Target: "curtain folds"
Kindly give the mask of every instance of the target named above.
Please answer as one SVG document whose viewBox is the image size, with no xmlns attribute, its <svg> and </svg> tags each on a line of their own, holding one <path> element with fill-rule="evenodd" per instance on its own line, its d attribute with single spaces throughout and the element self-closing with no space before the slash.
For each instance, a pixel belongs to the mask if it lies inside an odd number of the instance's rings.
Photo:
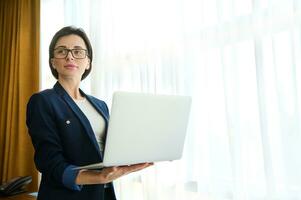
<svg viewBox="0 0 301 200">
<path fill-rule="evenodd" d="M 29 137 L 27 133 L 26 122 L 26 104 L 30 96 L 35 92 L 39 90 L 39 53 L 40 5 L 40 0 L 25 0 L 21 1 L 15 0 L 5 0 L 0 2 L 0 49 L 1 47 L 0 56 L 0 117 L 0 182 L 4 182 L 13 177 L 29 175 L 33 176 L 33 181 L 29 188 L 30 191 L 36 191 L 38 186 L 38 175 L 33 160 L 33 148 Z"/>
<path fill-rule="evenodd" d="M 191 95 L 193 100 L 190 120 L 183 157 L 180 161 L 159 163 L 141 172 L 133 173 L 114 182 L 117 198 L 123 200 L 281 200 L 292 200 L 301 199 L 301 161 L 299 154 L 301 147 L 300 121 L 301 109 L 299 101 L 301 97 L 301 1 L 297 0 L 155 0 L 93 0 L 89 1 L 81 0 L 43 0 L 41 8 L 42 33 L 41 60 L 44 89 L 53 86 L 47 58 L 48 42 L 56 30 L 66 25 L 75 25 L 85 29 L 92 42 L 94 53 L 92 74 L 82 83 L 88 83 L 91 93 L 106 101 L 110 105 L 112 93 L 117 90 L 137 91 L 155 93 Z"/>
</svg>

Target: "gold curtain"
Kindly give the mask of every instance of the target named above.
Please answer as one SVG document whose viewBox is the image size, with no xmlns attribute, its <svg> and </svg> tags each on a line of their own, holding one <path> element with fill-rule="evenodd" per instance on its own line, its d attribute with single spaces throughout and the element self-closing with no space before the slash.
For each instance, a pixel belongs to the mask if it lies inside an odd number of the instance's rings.
<svg viewBox="0 0 301 200">
<path fill-rule="evenodd" d="M 37 191 L 38 185 L 38 173 L 35 168 L 33 160 L 33 149 L 30 138 L 27 133 L 26 120 L 26 105 L 29 98 L 33 93 L 38 91 L 39 87 L 39 47 L 40 15 L 40 0 L 1 0 L 0 3 L 0 182 L 5 182 L 11 178 L 18 176 L 32 175 L 33 181 L 29 186 L 29 191 Z"/>
</svg>

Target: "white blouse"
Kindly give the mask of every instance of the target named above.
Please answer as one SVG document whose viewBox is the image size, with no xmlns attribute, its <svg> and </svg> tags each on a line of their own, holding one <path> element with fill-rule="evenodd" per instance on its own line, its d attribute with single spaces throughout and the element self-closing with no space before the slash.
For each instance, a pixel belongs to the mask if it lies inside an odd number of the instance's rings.
<svg viewBox="0 0 301 200">
<path fill-rule="evenodd" d="M 73 99 L 78 106 L 88 119 L 91 125 L 97 141 L 99 145 L 101 151 L 103 151 L 104 147 L 104 143 L 105 127 L 105 121 L 101 114 L 99 114 L 96 110 L 86 98 L 82 100 L 77 100 Z"/>
</svg>

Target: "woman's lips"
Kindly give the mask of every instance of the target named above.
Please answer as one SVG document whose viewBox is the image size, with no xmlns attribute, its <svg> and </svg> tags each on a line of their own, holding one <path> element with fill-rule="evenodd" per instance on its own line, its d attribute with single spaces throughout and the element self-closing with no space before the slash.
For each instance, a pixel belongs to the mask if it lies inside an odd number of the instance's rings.
<svg viewBox="0 0 301 200">
<path fill-rule="evenodd" d="M 77 67 L 77 66 L 72 64 L 68 64 L 64 66 L 64 67 L 72 69 Z"/>
</svg>

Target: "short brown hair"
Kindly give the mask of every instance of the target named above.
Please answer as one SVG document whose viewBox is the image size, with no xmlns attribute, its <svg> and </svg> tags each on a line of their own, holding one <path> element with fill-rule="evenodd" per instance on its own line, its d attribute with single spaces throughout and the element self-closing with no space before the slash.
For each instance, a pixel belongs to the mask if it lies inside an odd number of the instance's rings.
<svg viewBox="0 0 301 200">
<path fill-rule="evenodd" d="M 49 46 L 49 65 L 52 73 L 55 78 L 58 79 L 58 73 L 55 68 L 53 68 L 51 61 L 52 58 L 54 58 L 54 49 L 57 42 L 61 37 L 71 35 L 77 35 L 83 39 L 87 48 L 87 55 L 90 60 L 90 65 L 89 69 L 86 69 L 86 70 L 82 76 L 81 80 L 85 79 L 91 71 L 92 67 L 92 61 L 93 55 L 92 46 L 86 34 L 82 28 L 78 28 L 73 26 L 66 26 L 59 30 L 53 37 Z"/>
</svg>

